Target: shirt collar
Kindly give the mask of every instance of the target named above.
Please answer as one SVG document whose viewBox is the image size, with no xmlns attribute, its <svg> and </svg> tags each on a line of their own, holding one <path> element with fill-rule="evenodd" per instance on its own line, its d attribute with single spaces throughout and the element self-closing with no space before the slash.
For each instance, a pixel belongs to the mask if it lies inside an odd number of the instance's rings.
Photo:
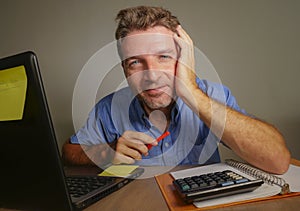
<svg viewBox="0 0 300 211">
<path fill-rule="evenodd" d="M 130 119 L 131 123 L 135 126 L 137 122 L 138 123 L 144 126 L 143 130 L 148 129 L 152 126 L 151 125 L 147 116 L 144 109 L 143 108 L 141 103 L 136 96 L 132 101 L 130 105 L 129 112 Z M 184 104 L 181 98 L 178 97 L 171 111 L 171 124 L 177 124 L 177 123 L 179 120 L 180 109 L 183 105 Z"/>
</svg>

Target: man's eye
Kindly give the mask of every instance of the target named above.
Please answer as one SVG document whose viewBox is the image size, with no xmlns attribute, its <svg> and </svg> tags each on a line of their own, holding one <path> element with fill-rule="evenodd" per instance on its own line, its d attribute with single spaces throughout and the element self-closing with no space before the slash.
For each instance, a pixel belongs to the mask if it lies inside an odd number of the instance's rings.
<svg viewBox="0 0 300 211">
<path fill-rule="evenodd" d="M 139 60 L 135 60 L 131 62 L 130 61 L 129 66 L 133 66 L 139 64 L 141 62 Z"/>
<path fill-rule="evenodd" d="M 167 55 L 160 55 L 160 58 L 166 60 L 166 59 L 170 59 L 171 57 Z"/>
</svg>

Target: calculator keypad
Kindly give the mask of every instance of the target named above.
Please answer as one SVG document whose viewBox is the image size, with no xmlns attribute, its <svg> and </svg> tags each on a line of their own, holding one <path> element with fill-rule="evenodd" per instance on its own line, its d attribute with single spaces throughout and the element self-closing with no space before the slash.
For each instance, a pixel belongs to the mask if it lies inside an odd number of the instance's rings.
<svg viewBox="0 0 300 211">
<path fill-rule="evenodd" d="M 209 174 L 205 174 L 174 180 L 173 183 L 181 195 L 183 197 L 187 200 L 193 200 L 191 201 L 201 200 L 201 196 L 204 199 L 233 194 L 239 192 L 244 192 L 253 190 L 258 187 L 263 183 L 261 180 L 251 180 L 245 177 L 240 175 L 237 173 L 230 170 L 226 170 L 226 171 L 210 173 Z"/>
<path fill-rule="evenodd" d="M 182 191 L 193 191 L 203 189 L 208 189 L 223 186 L 227 186 L 245 182 L 248 182 L 249 180 L 238 174 L 234 172 L 227 170 L 227 171 L 211 173 L 197 176 L 189 177 L 188 177 L 181 179 L 176 180 L 176 182 L 179 186 Z"/>
</svg>

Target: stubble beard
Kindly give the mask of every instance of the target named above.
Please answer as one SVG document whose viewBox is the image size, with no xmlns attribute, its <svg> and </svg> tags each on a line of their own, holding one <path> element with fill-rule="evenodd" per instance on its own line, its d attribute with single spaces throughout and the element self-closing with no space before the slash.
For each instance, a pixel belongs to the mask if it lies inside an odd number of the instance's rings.
<svg viewBox="0 0 300 211">
<path fill-rule="evenodd" d="M 173 101 L 172 97 L 171 97 L 165 93 L 166 94 L 163 94 L 168 96 L 163 96 L 163 98 L 160 96 L 145 96 L 142 94 L 141 93 L 138 97 L 143 104 L 143 106 L 145 106 L 150 110 L 156 110 L 165 108 L 169 106 L 170 106 Z"/>
</svg>

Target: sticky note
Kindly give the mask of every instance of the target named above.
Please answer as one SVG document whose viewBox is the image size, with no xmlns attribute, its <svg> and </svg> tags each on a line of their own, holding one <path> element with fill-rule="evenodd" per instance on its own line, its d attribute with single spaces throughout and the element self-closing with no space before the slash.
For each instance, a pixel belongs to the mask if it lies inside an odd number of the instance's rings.
<svg viewBox="0 0 300 211">
<path fill-rule="evenodd" d="M 113 165 L 105 169 L 101 174 L 100 172 L 99 176 L 104 176 L 121 177 L 125 177 L 129 176 L 131 172 L 132 172 L 140 166 L 134 165 Z"/>
<path fill-rule="evenodd" d="M 10 69 L 0 70 L 0 121 L 19 120 L 23 118 L 23 114 L 25 102 L 27 86 L 27 79 L 25 70 L 25 66 L 18 66 Z"/>
</svg>

